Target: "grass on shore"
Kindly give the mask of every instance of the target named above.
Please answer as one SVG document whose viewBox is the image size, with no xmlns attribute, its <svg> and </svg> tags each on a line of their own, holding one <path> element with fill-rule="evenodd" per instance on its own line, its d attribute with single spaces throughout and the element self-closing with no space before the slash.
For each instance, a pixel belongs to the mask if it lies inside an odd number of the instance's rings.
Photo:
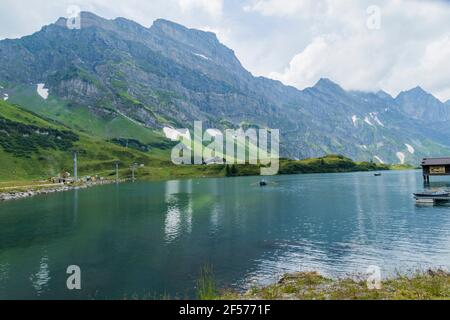
<svg viewBox="0 0 450 320">
<path fill-rule="evenodd" d="M 238 299 L 251 300 L 436 300 L 450 300 L 450 273 L 440 270 L 429 270 L 425 272 L 419 271 L 410 276 L 398 275 L 394 278 L 383 280 L 379 290 L 373 289 L 369 289 L 365 279 L 339 279 L 335 280 L 324 277 L 315 272 L 305 272 L 293 274 L 288 274 L 282 277 L 278 283 L 264 287 L 258 288 L 253 288 L 243 294 L 239 294 L 231 292 L 227 292 L 217 296 L 217 299 L 230 299 L 234 300 Z"/>
<path fill-rule="evenodd" d="M 450 273 L 439 269 L 435 270 L 417 271 L 409 275 L 399 274 L 392 278 L 382 280 L 380 289 L 369 289 L 365 277 L 361 275 L 352 278 L 332 279 L 323 276 L 316 272 L 302 272 L 284 275 L 277 283 L 262 287 L 254 287 L 244 293 L 228 290 L 221 290 L 217 286 L 212 266 L 206 265 L 200 270 L 200 275 L 196 283 L 196 298 L 201 301 L 212 300 L 253 300 L 257 301 L 272 300 L 450 300 Z M 192 299 L 192 297 L 180 295 L 173 296 L 166 294 L 145 293 L 147 294 L 138 294 L 124 295 L 123 300 L 175 300 Z"/>
<path fill-rule="evenodd" d="M 168 161 L 158 160 L 160 161 L 153 161 L 142 167 L 137 168 L 135 173 L 138 180 L 162 180 L 192 178 L 219 177 L 250 176 L 255 176 L 260 175 L 261 166 L 257 165 L 175 165 Z M 333 173 L 342 172 L 398 170 L 414 169 L 410 166 L 389 166 L 366 162 L 355 162 L 349 159 L 339 155 L 329 155 L 324 157 L 301 160 L 296 160 L 280 159 L 280 165 L 279 174 Z M 0 181 L 0 192 L 12 192 L 21 191 L 25 189 L 26 191 L 44 188 L 48 177 L 42 177 L 42 179 L 36 180 L 26 179 L 17 181 Z M 105 170 L 104 166 L 88 168 L 82 165 L 82 160 L 79 169 L 79 175 L 96 175 L 113 180 L 115 179 L 115 171 L 112 164 L 108 166 L 111 170 Z M 131 179 L 131 170 L 128 166 L 119 170 L 119 175 L 121 179 Z"/>
<path fill-rule="evenodd" d="M 197 282 L 197 295 L 200 300 L 214 300 L 217 296 L 217 289 L 212 266 L 206 264 L 201 270 L 200 276 Z"/>
</svg>

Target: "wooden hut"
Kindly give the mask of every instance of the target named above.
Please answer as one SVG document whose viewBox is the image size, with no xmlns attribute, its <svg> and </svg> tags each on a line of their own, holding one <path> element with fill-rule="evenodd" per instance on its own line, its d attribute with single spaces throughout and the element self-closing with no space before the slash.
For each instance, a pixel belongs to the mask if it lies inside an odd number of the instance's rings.
<svg viewBox="0 0 450 320">
<path fill-rule="evenodd" d="M 429 183 L 430 181 L 430 176 L 441 176 L 450 175 L 450 157 L 445 157 L 447 158 L 424 158 L 421 164 L 423 170 L 423 174 L 424 182 Z"/>
</svg>

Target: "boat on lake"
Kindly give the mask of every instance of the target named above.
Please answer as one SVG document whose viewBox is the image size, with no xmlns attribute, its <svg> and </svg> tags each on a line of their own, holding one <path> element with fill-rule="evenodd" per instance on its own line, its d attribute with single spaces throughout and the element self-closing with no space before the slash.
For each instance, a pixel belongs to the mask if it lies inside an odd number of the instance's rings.
<svg viewBox="0 0 450 320">
<path fill-rule="evenodd" d="M 434 205 L 439 204 L 446 203 L 450 202 L 450 191 L 427 191 L 423 192 L 413 193 L 417 204 L 424 204 L 429 205 L 427 204 Z"/>
<path fill-rule="evenodd" d="M 445 197 L 449 197 L 450 199 L 450 191 L 426 191 L 424 192 L 413 193 L 416 198 L 428 198 Z"/>
</svg>

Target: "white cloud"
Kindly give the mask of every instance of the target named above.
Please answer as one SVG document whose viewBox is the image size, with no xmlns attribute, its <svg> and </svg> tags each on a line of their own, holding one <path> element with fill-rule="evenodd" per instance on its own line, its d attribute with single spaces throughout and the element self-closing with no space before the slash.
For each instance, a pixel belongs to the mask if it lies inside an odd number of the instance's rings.
<svg viewBox="0 0 450 320">
<path fill-rule="evenodd" d="M 202 10 L 214 17 L 218 17 L 222 14 L 223 6 L 223 0 L 179 0 L 179 4 L 182 12 L 187 12 L 193 10 Z"/>
<path fill-rule="evenodd" d="M 430 91 L 443 101 L 450 98 L 450 5 L 437 1 L 417 1 L 397 0 L 393 1 L 378 1 L 381 12 L 381 29 L 371 30 L 367 28 L 367 8 L 373 1 L 360 1 L 358 5 L 353 1 L 321 1 L 326 10 L 318 14 L 323 23 L 317 21 L 318 17 L 313 8 L 303 21 L 296 24 L 300 27 L 310 23 L 315 26 L 310 39 L 301 51 L 294 55 L 284 70 L 269 73 L 269 76 L 300 88 L 311 86 L 320 78 L 327 77 L 337 82 L 347 89 L 368 90 L 385 90 L 394 95 L 402 91 L 419 85 Z M 273 0 L 255 2 L 251 8 L 265 15 L 278 15 L 283 12 L 276 9 Z M 289 11 L 290 15 L 294 15 L 296 11 L 308 8 L 307 1 L 281 0 L 295 11 Z"/>
<path fill-rule="evenodd" d="M 216 32 L 221 41 L 234 50 L 245 67 L 254 74 L 272 77 L 300 88 L 311 86 L 320 78 L 327 77 L 337 82 L 347 89 L 375 90 L 382 89 L 394 95 L 401 91 L 419 85 L 443 100 L 450 100 L 450 3 L 437 0 L 277 0 L 148 0 L 62 0 L 57 2 L 49 0 L 24 1 L 20 0 L 0 0 L 0 38 L 21 36 L 29 34 L 65 15 L 68 6 L 73 4 L 107 18 L 122 16 L 136 21 L 145 26 L 150 26 L 155 19 L 162 18 L 181 23 L 189 27 Z M 367 29 L 367 7 L 377 5 L 381 10 L 381 28 L 376 30 Z"/>
<path fill-rule="evenodd" d="M 214 33 L 216 35 L 220 42 L 226 44 L 230 42 L 231 36 L 232 35 L 231 31 L 229 27 L 222 27 L 216 28 L 208 26 L 197 26 L 196 28 L 203 31 L 210 32 Z"/>
<path fill-rule="evenodd" d="M 321 0 L 257 0 L 243 7 L 244 11 L 251 12 L 251 11 L 258 12 L 266 16 L 293 17 L 297 17 L 301 14 L 312 14 L 317 13 L 320 11 L 326 10 L 327 5 L 327 1 Z"/>
<path fill-rule="evenodd" d="M 390 88 L 395 92 L 400 91 L 406 87 L 412 87 L 419 84 L 426 89 L 432 91 L 436 96 L 444 101 L 450 98 L 450 38 L 447 34 L 442 37 L 434 40 L 428 43 L 423 43 L 422 54 L 411 62 L 409 65 L 399 64 L 393 67 L 391 76 L 382 81 L 380 85 Z"/>
<path fill-rule="evenodd" d="M 300 88 L 305 87 L 317 81 L 320 77 L 319 75 L 324 73 L 324 72 L 327 67 L 327 61 L 329 58 L 329 46 L 324 38 L 320 37 L 317 37 L 300 53 L 293 58 L 286 69 L 281 73 L 273 72 L 270 76 L 283 82 Z"/>
</svg>

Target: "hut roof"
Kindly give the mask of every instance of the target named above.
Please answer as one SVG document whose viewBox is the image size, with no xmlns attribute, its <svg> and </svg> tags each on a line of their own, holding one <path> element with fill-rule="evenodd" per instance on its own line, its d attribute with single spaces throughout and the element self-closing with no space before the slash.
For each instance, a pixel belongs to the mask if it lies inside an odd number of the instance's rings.
<svg viewBox="0 0 450 320">
<path fill-rule="evenodd" d="M 422 166 L 439 165 L 450 165 L 450 157 L 446 157 L 444 158 L 424 158 L 422 162 Z"/>
</svg>

